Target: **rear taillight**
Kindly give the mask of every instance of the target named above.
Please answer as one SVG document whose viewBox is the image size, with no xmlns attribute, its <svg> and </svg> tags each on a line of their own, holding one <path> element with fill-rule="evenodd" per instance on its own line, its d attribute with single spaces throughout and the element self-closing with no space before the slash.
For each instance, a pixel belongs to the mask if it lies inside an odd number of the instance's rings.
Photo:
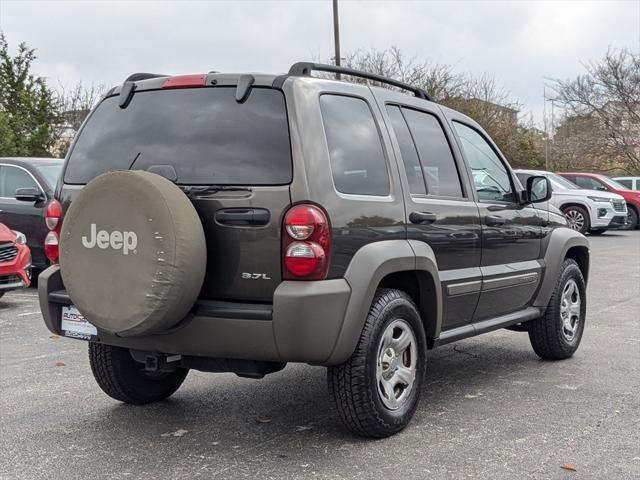
<svg viewBox="0 0 640 480">
<path fill-rule="evenodd" d="M 45 238 L 44 245 L 45 254 L 49 260 L 53 263 L 57 262 L 59 255 L 59 235 L 62 224 L 62 208 L 60 204 L 57 200 L 52 200 L 47 206 L 45 210 L 45 221 L 46 225 L 49 230 Z"/>
<path fill-rule="evenodd" d="M 315 205 L 305 204 L 297 204 L 286 213 L 283 224 L 283 278 L 289 280 L 317 280 L 324 279 L 328 272 L 331 239 L 329 222 L 324 211 Z"/>
</svg>

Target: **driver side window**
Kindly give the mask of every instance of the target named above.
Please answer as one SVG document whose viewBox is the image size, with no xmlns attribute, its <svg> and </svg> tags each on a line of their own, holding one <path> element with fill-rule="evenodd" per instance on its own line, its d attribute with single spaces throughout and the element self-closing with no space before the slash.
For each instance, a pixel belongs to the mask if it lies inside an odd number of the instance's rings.
<svg viewBox="0 0 640 480">
<path fill-rule="evenodd" d="M 38 186 L 30 175 L 23 170 L 17 167 L 7 165 L 3 165 L 0 169 L 0 197 L 9 198 L 14 198 L 16 190 L 20 188 L 38 188 Z"/>
<path fill-rule="evenodd" d="M 472 170 L 473 181 L 480 201 L 491 202 L 506 202 L 510 203 L 515 201 L 509 174 L 505 166 L 491 146 L 477 131 L 461 123 L 452 122 L 461 142 L 462 149 Z"/>
</svg>

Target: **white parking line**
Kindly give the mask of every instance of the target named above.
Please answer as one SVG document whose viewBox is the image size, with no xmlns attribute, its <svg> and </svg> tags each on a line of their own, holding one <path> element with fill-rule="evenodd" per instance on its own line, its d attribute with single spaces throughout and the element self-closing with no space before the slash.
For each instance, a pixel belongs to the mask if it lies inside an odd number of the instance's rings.
<svg viewBox="0 0 640 480">
<path fill-rule="evenodd" d="M 40 311 L 37 311 L 33 312 L 29 312 L 18 314 L 15 316 L 19 317 L 31 315 L 37 314 L 41 314 L 41 312 Z"/>
</svg>

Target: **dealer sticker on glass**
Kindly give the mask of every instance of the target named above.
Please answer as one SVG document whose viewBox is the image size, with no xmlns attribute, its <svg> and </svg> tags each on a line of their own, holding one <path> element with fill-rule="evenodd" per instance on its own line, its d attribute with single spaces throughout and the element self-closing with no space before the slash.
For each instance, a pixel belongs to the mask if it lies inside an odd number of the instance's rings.
<svg viewBox="0 0 640 480">
<path fill-rule="evenodd" d="M 78 310 L 78 309 L 73 306 L 62 306 L 62 318 L 61 329 L 66 337 L 88 340 L 88 341 L 97 339 L 97 330 L 95 326 L 88 322 Z"/>
</svg>

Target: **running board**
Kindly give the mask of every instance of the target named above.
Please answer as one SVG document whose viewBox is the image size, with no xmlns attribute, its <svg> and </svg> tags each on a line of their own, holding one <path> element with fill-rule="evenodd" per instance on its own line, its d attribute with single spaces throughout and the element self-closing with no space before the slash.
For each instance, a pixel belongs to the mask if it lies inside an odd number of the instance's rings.
<svg viewBox="0 0 640 480">
<path fill-rule="evenodd" d="M 529 307 L 523 310 L 477 322 L 472 324 L 465 325 L 441 332 L 439 337 L 438 346 L 443 345 L 492 331 L 539 318 L 543 313 L 543 309 L 536 307 Z"/>
</svg>

